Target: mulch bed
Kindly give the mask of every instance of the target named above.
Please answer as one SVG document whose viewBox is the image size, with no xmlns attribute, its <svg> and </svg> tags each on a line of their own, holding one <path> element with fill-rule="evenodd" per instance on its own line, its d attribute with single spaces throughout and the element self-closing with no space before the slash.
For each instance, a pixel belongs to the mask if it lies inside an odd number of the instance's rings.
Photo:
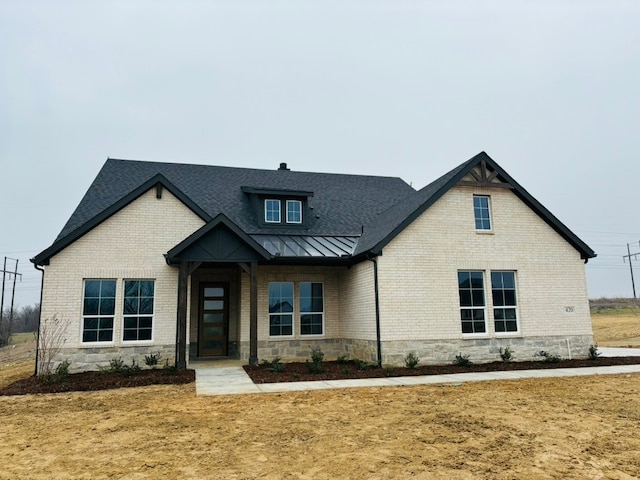
<svg viewBox="0 0 640 480">
<path fill-rule="evenodd" d="M 591 360 L 562 360 L 555 363 L 544 361 L 496 362 L 480 364 L 473 364 L 467 367 L 461 366 L 456 364 L 435 366 L 431 365 L 419 365 L 412 369 L 404 367 L 358 369 L 356 363 L 351 361 L 341 363 L 333 361 L 323 362 L 324 373 L 310 373 L 306 363 L 285 363 L 283 372 L 272 372 L 272 367 L 267 365 L 245 366 L 245 370 L 255 384 L 268 383 L 351 379 L 448 374 L 478 372 L 564 368 L 589 367 L 640 364 L 640 357 L 608 357 Z"/>
<path fill-rule="evenodd" d="M 47 393 L 55 393 L 75 391 L 89 391 L 166 384 L 187 384 L 195 381 L 195 370 L 184 370 L 148 369 L 129 374 L 123 373 L 89 372 L 70 374 L 63 382 L 47 384 L 40 379 L 34 376 L 23 379 L 4 387 L 0 387 L 0 395 L 17 395 Z"/>
</svg>

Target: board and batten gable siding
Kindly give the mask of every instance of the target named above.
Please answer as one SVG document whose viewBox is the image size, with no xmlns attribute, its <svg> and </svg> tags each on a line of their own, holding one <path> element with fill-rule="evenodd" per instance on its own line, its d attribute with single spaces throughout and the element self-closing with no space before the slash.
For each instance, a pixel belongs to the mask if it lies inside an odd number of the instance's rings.
<svg viewBox="0 0 640 480">
<path fill-rule="evenodd" d="M 83 279 L 117 279 L 117 288 L 114 327 L 114 339 L 112 353 L 130 363 L 127 354 L 132 344 L 122 345 L 122 323 L 123 279 L 155 279 L 155 287 L 153 337 L 152 346 L 166 346 L 167 352 L 175 348 L 178 269 L 168 266 L 163 255 L 177 244 L 202 226 L 205 222 L 168 191 L 164 189 L 161 199 L 156 198 L 155 188 L 145 193 L 50 259 L 50 264 L 45 267 L 42 306 L 43 323 L 54 317 L 68 323 L 64 345 L 65 355 L 71 362 L 71 370 L 96 369 L 95 361 L 108 365 L 109 355 L 104 355 L 90 359 L 84 357 L 83 351 L 93 349 L 92 344 L 81 344 L 83 296 Z"/>
<path fill-rule="evenodd" d="M 441 340 L 462 339 L 457 274 L 461 270 L 481 270 L 485 272 L 485 291 L 488 333 L 479 337 L 494 338 L 508 335 L 494 334 L 489 271 L 495 270 L 516 271 L 519 337 L 592 336 L 584 263 L 578 252 L 509 189 L 487 189 L 457 186 L 451 189 L 387 245 L 379 259 L 380 305 L 383 341 L 416 340 Z M 490 195 L 492 232 L 475 231 L 473 201 L 473 194 Z"/>
</svg>

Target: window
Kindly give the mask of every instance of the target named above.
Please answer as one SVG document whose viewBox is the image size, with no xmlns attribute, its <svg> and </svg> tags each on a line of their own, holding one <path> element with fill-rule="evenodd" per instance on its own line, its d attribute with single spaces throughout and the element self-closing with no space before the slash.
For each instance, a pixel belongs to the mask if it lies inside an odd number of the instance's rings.
<svg viewBox="0 0 640 480">
<path fill-rule="evenodd" d="M 83 320 L 82 342 L 113 342 L 113 332 L 115 305 L 116 285 L 116 280 L 85 280 L 84 285 Z"/>
<path fill-rule="evenodd" d="M 265 199 L 265 222 L 270 223 L 281 223 L 281 204 L 280 200 L 272 199 Z"/>
<path fill-rule="evenodd" d="M 299 224 L 302 223 L 302 202 L 298 200 L 286 200 L 286 219 L 287 223 L 295 223 Z"/>
<path fill-rule="evenodd" d="M 123 318 L 124 322 L 123 335 L 123 341 L 143 341 L 152 339 L 152 330 L 154 303 L 154 280 L 126 280 L 124 290 Z"/>
<path fill-rule="evenodd" d="M 516 309 L 517 305 L 515 283 L 515 272 L 505 271 L 491 271 L 492 294 L 494 313 L 495 332 L 499 333 L 508 332 L 518 332 Z"/>
<path fill-rule="evenodd" d="M 285 282 L 269 283 L 269 336 L 293 336 L 293 307 L 294 303 L 293 296 L 293 283 Z"/>
<path fill-rule="evenodd" d="M 300 335 L 323 335 L 323 283 L 300 283 Z"/>
<path fill-rule="evenodd" d="M 484 287 L 483 272 L 477 271 L 462 271 L 458 273 L 459 293 L 461 313 L 462 334 L 486 333 Z"/>
<path fill-rule="evenodd" d="M 476 230 L 482 230 L 486 231 L 491 230 L 490 209 L 489 196 L 478 196 L 476 194 L 473 198 L 474 209 L 475 227 Z"/>
</svg>

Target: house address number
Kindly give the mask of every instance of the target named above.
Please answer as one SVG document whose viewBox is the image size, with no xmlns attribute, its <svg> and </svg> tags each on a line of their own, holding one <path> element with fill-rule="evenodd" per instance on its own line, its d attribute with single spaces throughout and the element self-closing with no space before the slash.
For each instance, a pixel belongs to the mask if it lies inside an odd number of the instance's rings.
<svg viewBox="0 0 640 480">
<path fill-rule="evenodd" d="M 565 308 L 565 312 L 568 313 L 574 313 L 575 307 L 573 306 L 566 306 Z"/>
</svg>

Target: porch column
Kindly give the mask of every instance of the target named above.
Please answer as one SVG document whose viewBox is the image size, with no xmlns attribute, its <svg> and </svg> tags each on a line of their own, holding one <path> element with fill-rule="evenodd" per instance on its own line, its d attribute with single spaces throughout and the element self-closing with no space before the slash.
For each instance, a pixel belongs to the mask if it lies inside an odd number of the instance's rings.
<svg viewBox="0 0 640 480">
<path fill-rule="evenodd" d="M 250 267 L 250 346 L 249 365 L 253 366 L 258 364 L 257 343 L 257 330 L 258 308 L 258 292 L 257 269 L 257 262 L 251 262 Z"/>
<path fill-rule="evenodd" d="M 175 364 L 176 368 L 181 370 L 186 369 L 186 330 L 187 308 L 188 265 L 188 262 L 180 262 L 179 272 L 178 287 L 177 325 L 176 336 L 176 343 Z"/>
<path fill-rule="evenodd" d="M 176 341 L 175 364 L 176 368 L 181 370 L 186 368 L 186 356 L 187 340 L 186 336 L 187 324 L 188 298 L 187 292 L 188 288 L 188 277 L 202 264 L 199 262 L 193 262 L 181 261 L 179 267 L 178 290 L 177 322 L 176 335 Z"/>
</svg>

